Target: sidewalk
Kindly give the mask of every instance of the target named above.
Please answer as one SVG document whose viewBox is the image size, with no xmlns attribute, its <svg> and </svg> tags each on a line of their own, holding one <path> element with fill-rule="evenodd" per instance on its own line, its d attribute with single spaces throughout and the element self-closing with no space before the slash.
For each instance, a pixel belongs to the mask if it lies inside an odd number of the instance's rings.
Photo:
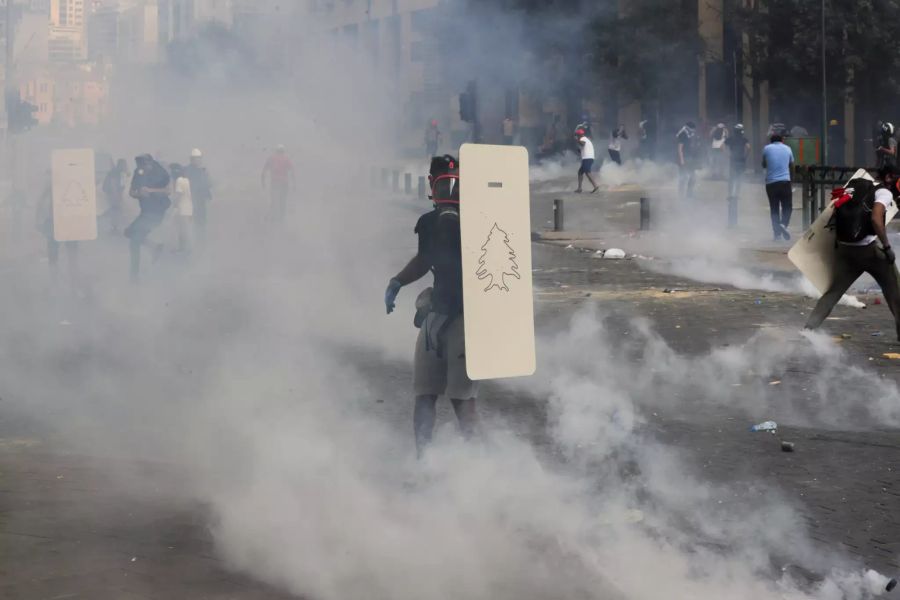
<svg viewBox="0 0 900 600">
<path fill-rule="evenodd" d="M 604 186 L 595 194 L 573 194 L 574 179 L 570 177 L 534 184 L 532 194 L 532 227 L 540 241 L 594 250 L 620 248 L 631 254 L 671 259 L 706 255 L 712 258 L 724 252 L 743 262 L 786 273 L 795 271 L 785 255 L 801 234 L 800 189 L 795 185 L 793 214 L 790 229 L 792 241 L 773 241 L 768 203 L 762 183 L 745 182 L 739 199 L 737 228 L 728 229 L 727 182 L 698 179 L 695 200 L 688 202 L 677 199 L 676 185 L 642 187 L 632 184 Z M 648 231 L 640 231 L 640 201 L 642 197 L 650 199 L 650 227 Z M 553 203 L 557 199 L 562 200 L 564 208 L 564 227 L 562 231 L 554 231 Z"/>
</svg>

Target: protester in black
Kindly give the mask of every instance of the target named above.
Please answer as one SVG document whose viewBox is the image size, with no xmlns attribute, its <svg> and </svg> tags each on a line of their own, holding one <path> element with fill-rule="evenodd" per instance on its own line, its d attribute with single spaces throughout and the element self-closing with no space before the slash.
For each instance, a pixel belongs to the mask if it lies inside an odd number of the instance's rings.
<svg viewBox="0 0 900 600">
<path fill-rule="evenodd" d="M 418 235 L 418 252 L 402 271 L 390 280 L 385 295 L 387 313 L 393 312 L 397 295 L 402 287 L 421 279 L 430 271 L 434 276 L 434 287 L 424 291 L 416 301 L 417 312 L 415 322 L 420 329 L 415 351 L 414 384 L 415 394 L 414 427 L 417 450 L 420 457 L 431 440 L 435 422 L 437 397 L 444 394 L 451 399 L 462 433 L 468 438 L 474 433 L 477 425 L 476 399 L 477 386 L 466 373 L 462 278 L 462 261 L 460 241 L 458 160 L 451 156 L 433 157 L 429 177 L 432 187 L 433 210 L 418 219 L 415 231 Z"/>
<path fill-rule="evenodd" d="M 815 306 L 806 323 L 806 328 L 815 329 L 821 325 L 847 290 L 864 272 L 870 274 L 881 288 L 886 302 L 894 317 L 898 337 L 900 341 L 900 283 L 896 266 L 896 257 L 886 233 L 886 214 L 898 200 L 898 172 L 895 166 L 887 165 L 879 170 L 880 183 L 873 186 L 865 181 L 850 190 L 841 189 L 835 190 L 834 214 L 832 222 L 837 238 L 836 258 L 833 264 L 832 283 Z"/>
<path fill-rule="evenodd" d="M 744 126 L 741 124 L 736 124 L 731 135 L 726 139 L 725 143 L 729 149 L 730 161 L 729 184 L 729 197 L 739 197 L 747 162 L 751 147 L 749 141 L 745 136 L 744 131 Z"/>
<path fill-rule="evenodd" d="M 135 282 L 139 279 L 141 246 L 146 245 L 151 248 L 155 260 L 162 254 L 163 244 L 152 241 L 149 237 L 151 232 L 162 223 L 166 211 L 171 204 L 169 197 L 170 176 L 166 170 L 148 154 L 136 157 L 136 170 L 131 183 L 130 192 L 131 197 L 138 199 L 141 213 L 125 230 L 125 236 L 130 239 L 131 279 Z"/>
</svg>

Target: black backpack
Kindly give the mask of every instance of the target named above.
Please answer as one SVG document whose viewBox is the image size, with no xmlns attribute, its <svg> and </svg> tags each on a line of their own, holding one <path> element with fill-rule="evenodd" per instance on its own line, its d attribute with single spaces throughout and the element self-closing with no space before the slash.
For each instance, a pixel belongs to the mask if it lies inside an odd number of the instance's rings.
<svg viewBox="0 0 900 600">
<path fill-rule="evenodd" d="M 875 233 L 872 221 L 872 213 L 876 190 L 881 186 L 867 179 L 857 178 L 848 183 L 846 187 L 834 191 L 835 201 L 835 209 L 828 226 L 835 231 L 838 242 L 849 243 L 856 243 Z"/>
</svg>

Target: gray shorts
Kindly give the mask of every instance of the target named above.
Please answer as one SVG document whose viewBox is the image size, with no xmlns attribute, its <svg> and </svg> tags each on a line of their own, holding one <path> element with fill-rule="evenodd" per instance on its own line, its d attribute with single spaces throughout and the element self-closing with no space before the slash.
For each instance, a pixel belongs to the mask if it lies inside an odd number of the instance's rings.
<svg viewBox="0 0 900 600">
<path fill-rule="evenodd" d="M 439 357 L 435 348 L 427 349 L 425 328 L 420 329 L 416 345 L 414 364 L 414 391 L 416 396 L 431 395 L 444 395 L 451 399 L 466 400 L 477 396 L 478 385 L 468 377 L 466 370 L 464 324 L 464 318 L 458 317 L 448 326 L 443 335 L 444 345 L 443 357 Z"/>
</svg>

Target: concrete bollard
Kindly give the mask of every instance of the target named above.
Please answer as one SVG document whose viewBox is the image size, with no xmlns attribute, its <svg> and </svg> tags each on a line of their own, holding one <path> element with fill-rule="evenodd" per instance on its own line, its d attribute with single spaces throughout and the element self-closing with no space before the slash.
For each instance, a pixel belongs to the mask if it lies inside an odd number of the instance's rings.
<svg viewBox="0 0 900 600">
<path fill-rule="evenodd" d="M 554 231 L 559 232 L 564 231 L 564 201 L 561 199 L 554 199 L 553 203 Z"/>
<path fill-rule="evenodd" d="M 412 173 L 404 173 L 404 192 L 408 195 L 412 193 Z"/>
<path fill-rule="evenodd" d="M 399 170 L 392 170 L 392 185 L 391 189 L 395 192 L 400 192 L 400 174 Z"/>
<path fill-rule="evenodd" d="M 737 228 L 738 216 L 738 198 L 734 196 L 728 196 L 728 229 L 733 229 Z"/>
<path fill-rule="evenodd" d="M 650 204 L 650 198 L 640 197 L 640 230 L 645 231 L 650 230 L 651 225 Z"/>
<path fill-rule="evenodd" d="M 426 176 L 419 176 L 418 181 L 418 197 L 423 200 L 427 199 L 429 194 L 426 183 Z"/>
</svg>

